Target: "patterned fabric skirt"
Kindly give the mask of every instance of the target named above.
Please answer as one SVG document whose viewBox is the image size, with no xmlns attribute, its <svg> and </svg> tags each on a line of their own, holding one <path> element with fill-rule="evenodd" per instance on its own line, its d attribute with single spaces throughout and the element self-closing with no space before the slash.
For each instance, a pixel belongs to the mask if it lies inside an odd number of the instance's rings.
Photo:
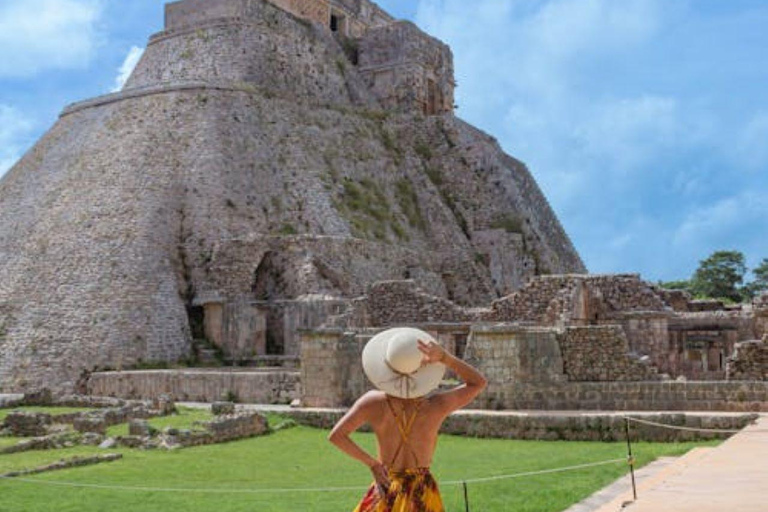
<svg viewBox="0 0 768 512">
<path fill-rule="evenodd" d="M 391 483 L 385 496 L 381 497 L 374 482 L 362 499 L 353 512 L 445 512 L 437 484 L 428 468 L 414 468 L 401 471 L 390 471 L 389 476 Z"/>
</svg>

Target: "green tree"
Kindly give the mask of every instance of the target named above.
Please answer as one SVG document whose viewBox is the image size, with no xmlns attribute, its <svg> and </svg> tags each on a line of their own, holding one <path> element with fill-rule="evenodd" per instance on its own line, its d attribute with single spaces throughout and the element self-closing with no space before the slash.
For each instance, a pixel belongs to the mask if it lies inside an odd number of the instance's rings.
<svg viewBox="0 0 768 512">
<path fill-rule="evenodd" d="M 742 287 L 742 294 L 746 301 L 768 290 L 768 258 L 763 258 L 760 264 L 751 271 L 754 276 L 754 280 Z"/>
<path fill-rule="evenodd" d="M 756 291 L 760 292 L 768 290 L 768 258 L 764 258 L 761 262 L 757 267 L 753 269 L 752 273 L 754 274 L 755 278 L 753 282 L 756 286 Z"/>
<path fill-rule="evenodd" d="M 707 258 L 701 261 L 691 280 L 691 290 L 695 295 L 704 297 L 726 299 L 737 301 L 742 301 L 740 286 L 743 282 L 747 270 L 743 253 L 739 251 L 716 251 Z"/>
</svg>

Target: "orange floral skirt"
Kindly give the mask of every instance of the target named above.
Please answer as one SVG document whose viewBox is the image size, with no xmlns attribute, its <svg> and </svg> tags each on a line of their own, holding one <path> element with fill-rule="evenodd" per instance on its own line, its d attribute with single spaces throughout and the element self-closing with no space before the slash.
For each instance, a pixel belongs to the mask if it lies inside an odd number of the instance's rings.
<svg viewBox="0 0 768 512">
<path fill-rule="evenodd" d="M 361 501 L 354 510 L 354 512 L 445 512 L 437 484 L 428 468 L 414 468 L 401 471 L 390 471 L 389 476 L 391 484 L 385 495 L 381 496 L 374 482 Z"/>
</svg>

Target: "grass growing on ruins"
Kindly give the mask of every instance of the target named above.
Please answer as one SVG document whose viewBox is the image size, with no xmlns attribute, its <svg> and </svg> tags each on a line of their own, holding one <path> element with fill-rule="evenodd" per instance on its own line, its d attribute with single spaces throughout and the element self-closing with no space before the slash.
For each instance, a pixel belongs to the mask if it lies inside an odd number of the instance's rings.
<svg viewBox="0 0 768 512">
<path fill-rule="evenodd" d="M 17 410 L 32 412 L 38 412 L 47 413 L 55 416 L 63 414 L 80 412 L 89 410 L 89 408 L 83 407 L 60 407 L 38 406 L 25 406 L 21 407 L 0 409 L 0 424 L 4 421 L 7 415 L 11 413 L 12 411 Z"/>
<path fill-rule="evenodd" d="M 23 482 L 19 480 L 0 480 L 3 512 L 39 512 L 51 510 L 54 503 L 56 512 L 120 511 L 164 512 L 168 510 L 237 512 L 242 511 L 327 511 L 352 510 L 370 479 L 368 472 L 357 463 L 345 457 L 326 441 L 327 431 L 296 426 L 265 436 L 224 444 L 203 446 L 172 451 L 145 451 L 123 448 L 101 450 L 92 446 L 0 456 L 0 472 L 45 464 L 66 456 L 111 452 L 125 454 L 120 461 L 36 475 L 29 478 L 43 482 L 65 482 L 111 486 L 187 489 L 177 492 L 71 487 Z M 442 436 L 433 466 L 436 477 L 443 481 L 467 479 L 566 466 L 624 457 L 625 445 L 621 443 L 516 441 Z M 472 510 L 539 512 L 560 511 L 626 473 L 627 465 L 618 464 L 571 472 L 468 485 Z M 639 464 L 645 464 L 659 456 L 683 454 L 696 443 L 638 443 L 635 447 Z M 317 493 L 246 493 L 241 491 L 270 489 L 331 487 L 354 486 L 362 490 Z M 461 487 L 445 485 L 442 490 L 448 511 L 463 510 Z M 371 434 L 356 434 L 356 440 L 369 449 L 373 449 L 374 439 Z M 282 420 L 276 416 L 270 416 L 271 425 Z M 226 492 L 206 493 L 202 489 L 214 489 Z"/>
<path fill-rule="evenodd" d="M 177 414 L 148 419 L 149 424 L 159 430 L 167 427 L 182 428 L 193 428 L 196 421 L 209 421 L 215 418 L 209 409 L 205 409 L 182 407 L 177 407 Z M 111 437 L 128 435 L 128 423 L 122 423 L 124 424 L 114 425 L 107 429 L 107 436 Z"/>
</svg>

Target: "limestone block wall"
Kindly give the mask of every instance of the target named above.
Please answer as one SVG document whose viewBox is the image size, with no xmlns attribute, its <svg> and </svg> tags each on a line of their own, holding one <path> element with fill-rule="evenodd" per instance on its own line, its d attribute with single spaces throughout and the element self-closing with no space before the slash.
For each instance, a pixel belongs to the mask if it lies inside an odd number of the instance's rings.
<svg viewBox="0 0 768 512">
<path fill-rule="evenodd" d="M 752 319 L 743 312 L 706 311 L 702 312 L 679 313 L 669 319 L 669 349 L 667 353 L 670 360 L 667 371 L 674 376 L 683 375 L 688 378 L 709 380 L 724 379 L 727 359 L 732 356 L 735 344 L 739 341 L 755 339 Z"/>
<path fill-rule="evenodd" d="M 473 325 L 467 343 L 465 358 L 479 370 L 488 380 L 488 386 L 475 403 L 481 403 L 483 408 L 504 408 L 506 403 L 511 399 L 508 394 L 511 386 L 519 382 L 560 382 L 565 380 L 563 359 L 561 354 L 556 329 L 525 327 L 510 325 Z"/>
<path fill-rule="evenodd" d="M 447 322 L 463 322 L 468 320 L 469 316 L 465 309 L 448 300 L 428 294 L 420 290 L 412 280 L 377 282 L 370 286 L 366 295 L 367 317 L 371 326 L 386 326 L 404 324 Z"/>
<path fill-rule="evenodd" d="M 298 371 L 264 371 L 227 368 L 229 369 L 195 369 L 94 372 L 88 383 L 88 393 L 92 395 L 125 398 L 139 398 L 150 399 L 166 394 L 178 401 L 190 401 L 213 402 L 226 397 L 233 397 L 242 402 L 286 404 L 300 396 L 300 377 Z"/>
<path fill-rule="evenodd" d="M 332 407 L 349 406 L 372 386 L 365 376 L 362 368 L 361 357 L 364 345 L 383 328 L 349 330 L 329 327 L 302 333 L 301 361 L 302 407 Z M 450 353 L 456 354 L 464 351 L 464 345 L 469 326 L 460 324 L 431 324 L 423 323 L 407 325 L 424 330 L 431 335 Z M 453 377 L 447 373 L 446 378 Z"/>
<path fill-rule="evenodd" d="M 574 294 L 576 287 L 576 280 L 565 276 L 538 276 L 529 281 L 524 287 L 517 291 L 492 303 L 491 310 L 485 318 L 485 320 L 529 322 L 544 325 L 563 325 L 566 321 L 565 313 L 569 311 L 574 300 Z"/>
<path fill-rule="evenodd" d="M 244 84 L 263 90 L 269 94 L 289 97 L 296 101 L 310 101 L 347 105 L 353 103 L 371 105 L 375 102 L 337 43 L 326 29 L 314 26 L 265 1 L 225 0 L 187 0 L 169 6 L 169 28 L 152 37 L 142 58 L 125 86 L 125 91 L 154 85 L 193 81 Z"/>
<path fill-rule="evenodd" d="M 762 341 L 758 340 L 748 341 L 736 343 L 733 355 L 728 359 L 726 375 L 728 380 L 735 381 L 768 381 L 768 334 Z"/>
<path fill-rule="evenodd" d="M 635 311 L 664 311 L 668 308 L 648 284 L 642 281 L 637 274 L 618 275 L 565 275 L 537 276 L 516 292 L 493 303 L 488 319 L 503 321 L 527 321 L 547 325 L 564 325 L 572 322 L 581 323 L 594 323 L 604 319 L 612 319 L 619 313 Z"/>
<path fill-rule="evenodd" d="M 522 413 L 472 410 L 460 410 L 447 417 L 441 428 L 441 433 L 474 437 L 537 440 L 600 441 L 623 441 L 625 437 L 624 418 L 618 414 L 579 411 L 571 414 L 526 411 Z M 713 413 L 709 414 L 701 413 L 689 414 L 676 412 L 672 413 L 638 413 L 632 415 L 648 421 L 696 429 L 713 429 L 738 430 L 753 422 L 756 417 L 753 413 L 736 414 Z M 676 430 L 632 424 L 632 440 L 655 442 L 679 442 L 706 439 L 726 439 L 730 434 L 704 432 L 696 430 Z M 330 430 L 346 411 L 337 409 L 293 409 L 285 413 L 300 424 Z"/>
<path fill-rule="evenodd" d="M 650 363 L 658 368 L 661 373 L 667 373 L 674 376 L 678 375 L 674 362 L 675 358 L 670 351 L 670 339 L 668 329 L 670 316 L 670 312 L 653 311 L 649 312 L 628 312 L 615 315 L 615 319 L 606 320 L 610 323 L 617 323 L 621 325 L 627 338 L 629 346 L 628 350 L 636 354 L 650 357 Z"/>
<path fill-rule="evenodd" d="M 64 116 L 0 182 L 0 325 L 0 391 L 24 391 L 48 384 L 72 390 L 83 367 L 127 365 L 137 361 L 177 359 L 187 356 L 190 348 L 188 324 L 183 300 L 184 278 L 180 270 L 178 247 L 181 196 L 178 182 L 180 173 L 191 165 L 173 138 L 184 127 L 193 138 L 199 124 L 189 119 L 183 106 L 175 120 L 168 120 L 163 129 L 136 130 L 137 119 L 143 117 L 148 125 L 159 126 L 151 118 L 172 106 L 179 97 L 170 94 L 136 103 L 113 104 Z"/>
<path fill-rule="evenodd" d="M 652 366 L 648 363 L 643 363 L 629 355 L 629 343 L 622 327 L 617 325 L 607 325 L 605 326 L 567 327 L 559 337 L 559 344 L 563 361 L 563 369 L 569 381 L 637 381 L 654 380 L 658 378 Z"/>
<path fill-rule="evenodd" d="M 571 382 L 560 384 L 511 384 L 495 396 L 482 396 L 474 403 L 477 408 L 563 410 L 612 410 L 635 411 L 646 410 L 669 411 L 705 411 L 768 412 L 768 382 L 677 382 L 647 381 L 642 382 Z M 504 401 L 499 401 L 498 397 L 505 397 Z"/>
<path fill-rule="evenodd" d="M 327 27 L 330 21 L 331 11 L 331 2 L 324 0 L 268 0 L 268 1 L 294 15 L 322 25 Z"/>
<path fill-rule="evenodd" d="M 308 407 L 326 407 L 349 406 L 370 387 L 363 373 L 360 356 L 365 343 L 373 335 L 369 334 L 356 335 L 352 332 L 345 332 L 340 329 L 324 329 L 302 334 L 301 359 L 302 405 Z"/>
<path fill-rule="evenodd" d="M 422 32 L 413 23 L 406 21 L 398 21 L 369 29 L 359 41 L 359 52 L 358 61 L 359 67 L 369 86 L 385 108 L 396 110 L 419 112 L 429 115 L 449 113 L 453 112 L 454 91 L 453 58 L 450 48 L 438 40 Z"/>
<path fill-rule="evenodd" d="M 311 235 L 299 235 L 283 236 L 254 234 L 247 237 L 218 241 L 211 252 L 207 273 L 202 278 L 199 287 L 201 296 L 213 290 L 219 295 L 232 299 L 253 294 L 256 274 L 262 268 L 271 265 L 271 269 L 265 270 L 273 275 L 267 277 L 275 282 L 273 299 L 296 298 L 303 295 L 324 295 L 354 297 L 365 293 L 367 285 L 374 281 L 402 278 L 405 269 L 415 267 L 424 269 L 419 275 L 420 284 L 432 289 L 441 287 L 442 280 L 434 264 L 422 254 L 412 248 L 350 237 Z M 357 276 L 365 276 L 366 280 L 356 279 Z M 272 262 L 265 261 L 269 254 Z"/>
</svg>

